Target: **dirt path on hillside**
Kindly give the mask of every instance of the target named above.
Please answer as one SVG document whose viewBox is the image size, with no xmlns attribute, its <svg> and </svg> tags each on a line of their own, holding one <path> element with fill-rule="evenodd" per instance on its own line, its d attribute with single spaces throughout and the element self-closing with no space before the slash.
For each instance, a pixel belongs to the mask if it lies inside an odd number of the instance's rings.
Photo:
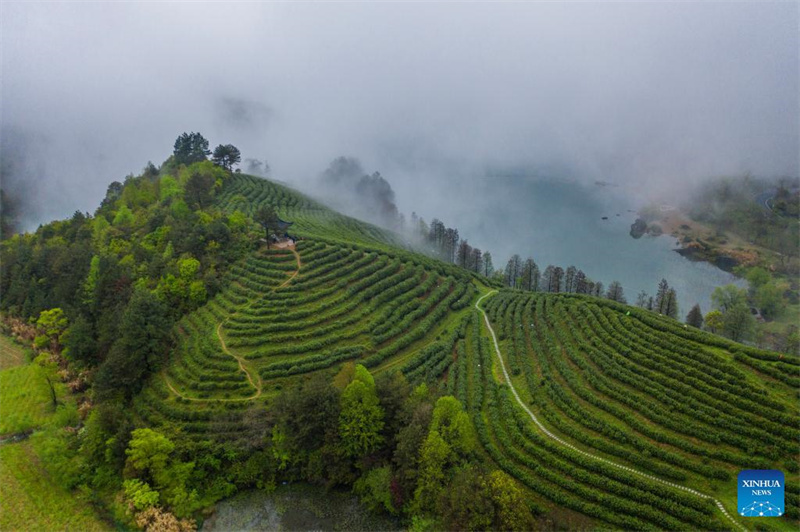
<svg viewBox="0 0 800 532">
<path fill-rule="evenodd" d="M 245 398 L 222 398 L 208 399 L 188 397 L 177 391 L 168 379 L 165 372 L 163 373 L 164 379 L 169 389 L 176 395 L 186 400 L 200 402 L 223 401 L 248 401 L 258 399 L 262 394 L 263 386 L 263 382 L 258 372 L 249 368 L 244 358 L 231 352 L 228 348 L 224 340 L 222 333 L 222 328 L 227 321 L 232 317 L 236 315 L 237 311 L 218 323 L 215 332 L 223 352 L 236 360 L 241 371 L 245 373 L 247 379 L 250 384 L 256 391 L 253 395 Z M 297 269 L 281 284 L 270 291 L 272 293 L 288 285 L 299 273 L 302 266 L 302 262 L 300 256 L 294 248 L 284 248 L 289 250 L 295 257 L 297 264 Z M 255 372 L 256 380 L 253 379 L 251 371 Z M 252 303 L 247 304 L 244 308 L 249 307 Z"/>
<path fill-rule="evenodd" d="M 547 429 L 521 399 L 509 375 L 499 348 L 496 336 L 487 315 L 480 306 L 481 301 L 497 291 L 493 290 L 480 297 L 474 307 L 481 312 L 492 339 L 494 347 L 505 381 L 516 401 L 528 415 L 540 431 L 559 444 L 587 457 L 594 459 L 623 470 L 633 475 L 641 476 L 658 483 L 687 492 L 699 498 L 712 500 L 726 518 L 739 530 L 748 531 L 745 527 L 735 520 L 727 511 L 720 501 L 710 496 L 693 489 L 670 482 L 621 464 L 583 450 L 567 442 Z"/>
</svg>

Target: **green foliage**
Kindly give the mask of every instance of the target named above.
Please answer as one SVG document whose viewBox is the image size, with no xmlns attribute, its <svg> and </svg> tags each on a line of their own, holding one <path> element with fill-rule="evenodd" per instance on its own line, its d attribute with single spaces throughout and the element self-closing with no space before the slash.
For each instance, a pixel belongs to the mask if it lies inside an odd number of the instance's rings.
<svg viewBox="0 0 800 532">
<path fill-rule="evenodd" d="M 88 274 L 82 288 L 83 288 L 83 295 L 82 302 L 88 307 L 93 308 L 96 303 L 97 292 L 98 288 L 98 283 L 100 279 L 100 269 L 101 261 L 99 255 L 94 255 L 91 260 Z"/>
<path fill-rule="evenodd" d="M 184 198 L 188 206 L 194 209 L 201 209 L 210 205 L 213 198 L 216 181 L 215 177 L 211 172 L 194 169 L 185 184 Z"/>
<path fill-rule="evenodd" d="M 351 383 L 344 390 L 341 401 L 341 412 L 339 418 L 339 433 L 343 450 L 350 457 L 362 457 L 376 450 L 383 441 L 381 433 L 384 423 L 384 413 L 377 396 L 373 376 L 362 366 L 357 364 L 355 375 Z"/>
<path fill-rule="evenodd" d="M 704 318 L 702 314 L 699 304 L 695 304 L 687 315 L 686 320 L 686 324 L 690 325 L 699 329 L 703 327 Z"/>
<path fill-rule="evenodd" d="M 446 478 L 445 467 L 452 454 L 452 449 L 436 430 L 430 430 L 420 450 L 418 483 L 415 493 L 415 501 L 414 506 L 420 511 L 433 511 L 435 502 L 444 487 Z"/>
<path fill-rule="evenodd" d="M 141 288 L 135 291 L 123 314 L 119 329 L 119 337 L 108 357 L 100 368 L 96 381 L 98 392 L 101 396 L 108 396 L 120 393 L 130 397 L 139 390 L 144 380 L 158 368 L 167 355 L 167 348 L 172 321 L 168 307 L 148 290 Z"/>
<path fill-rule="evenodd" d="M 723 333 L 728 337 L 735 341 L 741 341 L 749 338 L 753 331 L 755 325 L 755 321 L 749 307 L 746 303 L 739 303 L 734 306 L 728 308 L 723 314 Z"/>
<path fill-rule="evenodd" d="M 47 355 L 42 355 L 34 362 L 0 371 L 0 435 L 14 434 L 49 425 L 61 427 L 75 422 L 77 417 L 75 403 L 67 398 L 65 388 L 56 375 L 56 368 L 52 365 L 38 363 Z M 53 392 L 56 396 L 54 405 Z"/>
<path fill-rule="evenodd" d="M 137 479 L 129 479 L 124 481 L 123 486 L 126 497 L 136 510 L 142 510 L 146 508 L 158 505 L 160 495 L 157 491 L 152 489 L 147 483 Z"/>
<path fill-rule="evenodd" d="M 178 268 L 179 274 L 182 279 L 187 281 L 193 279 L 198 272 L 200 267 L 200 262 L 196 259 L 190 256 L 189 257 L 183 258 L 178 261 Z"/>
<path fill-rule="evenodd" d="M 126 204 L 121 205 L 113 219 L 113 226 L 116 227 L 124 228 L 128 227 L 132 225 L 134 220 L 134 216 L 132 212 Z"/>
<path fill-rule="evenodd" d="M 167 201 L 172 199 L 181 197 L 183 190 L 177 179 L 169 175 L 165 175 L 160 180 L 160 201 Z"/>
<path fill-rule="evenodd" d="M 520 486 L 507 474 L 500 470 L 494 470 L 489 474 L 487 479 L 490 496 L 493 502 L 495 519 L 490 528 L 497 530 L 535 530 L 535 521 Z"/>
<path fill-rule="evenodd" d="M 131 439 L 126 453 L 127 457 L 126 468 L 130 468 L 132 474 L 148 474 L 153 478 L 164 473 L 171 454 L 175 448 L 174 444 L 166 437 L 151 429 L 135 429 L 131 435 Z"/>
<path fill-rule="evenodd" d="M 32 443 L 38 455 L 43 461 L 49 473 L 61 488 L 72 489 L 80 483 L 88 469 L 88 465 L 78 453 L 78 440 L 74 435 L 58 427 L 53 426 L 32 436 Z"/>
<path fill-rule="evenodd" d="M 754 292 L 764 285 L 768 283 L 772 280 L 772 276 L 766 269 L 759 267 L 754 267 L 747 270 L 745 277 L 749 284 L 752 291 Z"/>
<path fill-rule="evenodd" d="M 77 530 L 89 532 L 109 531 L 109 524 L 101 520 L 95 512 L 93 506 L 87 498 L 63 486 L 50 474 L 45 466 L 47 462 L 38 456 L 31 441 L 0 444 L 0 498 L 3 510 L 0 514 L 0 530 Z"/>
<path fill-rule="evenodd" d="M 441 494 L 437 503 L 437 512 L 442 520 L 446 530 L 469 530 L 480 531 L 493 529 L 494 513 L 493 503 L 487 482 L 483 475 L 474 468 L 469 467 L 457 471 L 452 482 Z"/>
<path fill-rule="evenodd" d="M 46 335 L 56 341 L 66 329 L 68 325 L 68 320 L 61 308 L 53 308 L 53 309 L 42 311 L 36 323 L 39 328 L 43 330 Z"/>
<path fill-rule="evenodd" d="M 231 171 L 234 165 L 237 165 L 241 160 L 241 155 L 239 149 L 230 144 L 224 145 L 219 144 L 214 150 L 212 158 L 213 162 L 229 171 Z"/>
<path fill-rule="evenodd" d="M 753 300 L 764 316 L 768 318 L 773 318 L 779 315 L 783 307 L 782 291 L 779 287 L 772 283 L 768 283 L 760 286 L 756 289 Z"/>
<path fill-rule="evenodd" d="M 125 473 L 128 478 L 137 478 L 144 481 L 141 485 L 129 484 L 125 487 L 133 486 L 134 491 L 138 490 L 146 501 L 155 498 L 151 492 L 149 480 L 154 486 L 157 493 L 171 508 L 178 517 L 190 515 L 196 508 L 198 501 L 197 492 L 187 487 L 192 472 L 195 466 L 192 462 L 182 462 L 172 455 L 176 447 L 173 442 L 159 433 L 150 429 L 136 429 L 131 434 L 131 439 L 126 453 L 127 457 Z"/>
<path fill-rule="evenodd" d="M 362 502 L 370 509 L 374 511 L 385 511 L 393 514 L 397 513 L 397 509 L 393 506 L 392 501 L 391 488 L 392 474 L 390 466 L 384 466 L 368 470 L 354 485 L 354 492 L 359 495 Z"/>
<path fill-rule="evenodd" d="M 739 305 L 747 305 L 747 291 L 732 284 L 728 284 L 720 287 L 716 287 L 712 294 L 712 301 L 716 309 L 724 314 L 729 310 Z"/>
<path fill-rule="evenodd" d="M 706 314 L 705 319 L 705 325 L 706 329 L 714 333 L 721 332 L 724 326 L 723 318 L 723 314 L 718 310 L 713 310 Z"/>
<path fill-rule="evenodd" d="M 65 348 L 64 355 L 70 360 L 89 366 L 94 365 L 97 361 L 97 351 L 98 347 L 94 335 L 94 330 L 91 322 L 84 315 L 79 315 L 63 334 L 61 340 Z"/>
<path fill-rule="evenodd" d="M 455 398 L 451 396 L 446 396 L 438 399 L 434 409 L 431 430 L 437 431 L 457 456 L 463 458 L 468 456 L 477 448 L 477 439 L 471 422 L 461 403 Z"/>
<path fill-rule="evenodd" d="M 176 140 L 174 146 L 174 159 L 177 164 L 182 164 L 189 165 L 196 162 L 205 161 L 210 153 L 208 141 L 199 133 L 189 133 L 183 132 Z"/>
</svg>

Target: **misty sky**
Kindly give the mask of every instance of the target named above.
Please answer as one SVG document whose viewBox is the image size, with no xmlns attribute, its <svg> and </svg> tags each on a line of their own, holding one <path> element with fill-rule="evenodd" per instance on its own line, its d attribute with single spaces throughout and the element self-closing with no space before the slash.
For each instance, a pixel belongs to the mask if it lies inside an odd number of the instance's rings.
<svg viewBox="0 0 800 532">
<path fill-rule="evenodd" d="M 625 185 L 624 190 L 647 196 L 709 176 L 747 172 L 766 176 L 798 174 L 798 3 L 766 3 L 372 4 L 362 3 L 222 4 L 204 3 L 138 3 L 2 4 L 2 157 L 13 170 L 2 185 L 27 193 L 26 224 L 95 209 L 109 182 L 140 171 L 149 159 L 159 165 L 170 153 L 174 139 L 181 131 L 200 131 L 214 144 L 230 142 L 240 147 L 245 157 L 267 158 L 276 178 L 297 183 L 312 180 L 338 155 L 358 156 L 368 172 L 379 170 L 396 188 L 400 209 L 457 224 L 459 214 L 469 210 L 471 184 L 493 173 L 524 169 L 582 180 L 607 180 Z M 446 204 L 451 190 L 458 190 L 458 206 Z"/>
</svg>

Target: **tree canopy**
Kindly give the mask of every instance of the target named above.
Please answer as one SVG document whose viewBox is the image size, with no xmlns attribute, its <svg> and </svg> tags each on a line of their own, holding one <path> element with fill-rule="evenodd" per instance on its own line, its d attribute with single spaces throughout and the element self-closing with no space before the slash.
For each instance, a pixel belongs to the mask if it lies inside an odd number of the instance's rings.
<svg viewBox="0 0 800 532">
<path fill-rule="evenodd" d="M 241 158 L 241 154 L 238 148 L 231 144 L 224 145 L 220 144 L 214 150 L 212 157 L 213 162 L 229 171 L 231 171 L 234 165 L 240 164 Z"/>
<path fill-rule="evenodd" d="M 174 144 L 174 156 L 176 164 L 183 164 L 187 165 L 206 160 L 210 154 L 209 143 L 200 133 L 193 132 L 189 133 L 183 132 L 176 140 Z"/>
</svg>

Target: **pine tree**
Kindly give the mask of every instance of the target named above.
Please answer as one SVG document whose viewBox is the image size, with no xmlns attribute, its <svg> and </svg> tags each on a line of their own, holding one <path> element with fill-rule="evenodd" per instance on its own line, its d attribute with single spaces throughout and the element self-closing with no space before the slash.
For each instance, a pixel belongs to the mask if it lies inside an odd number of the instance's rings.
<svg viewBox="0 0 800 532">
<path fill-rule="evenodd" d="M 487 252 L 483 254 L 483 268 L 482 272 L 484 276 L 489 277 L 494 273 L 494 268 L 493 266 L 491 253 L 487 251 Z"/>
<path fill-rule="evenodd" d="M 512 288 L 517 287 L 521 272 L 522 262 L 519 255 L 515 254 L 508 261 L 505 271 L 505 281 L 508 286 Z"/>
<path fill-rule="evenodd" d="M 669 290 L 669 286 L 666 279 L 662 279 L 659 284 L 655 300 L 655 311 L 662 314 L 666 314 L 667 294 Z"/>
<path fill-rule="evenodd" d="M 174 155 L 175 161 L 179 164 L 189 165 L 196 162 L 204 161 L 211 152 L 208 148 L 209 142 L 199 133 L 184 133 L 176 139 L 174 146 Z"/>
<path fill-rule="evenodd" d="M 594 289 L 592 295 L 593 295 L 597 297 L 601 297 L 603 293 L 603 289 L 604 287 L 603 283 L 599 281 L 595 283 Z"/>
<path fill-rule="evenodd" d="M 564 291 L 569 293 L 573 293 L 577 291 L 576 278 L 577 270 L 575 266 L 570 266 L 566 269 L 565 276 L 565 282 Z"/>
<path fill-rule="evenodd" d="M 229 171 L 231 171 L 234 165 L 238 164 L 241 160 L 241 155 L 239 149 L 230 144 L 225 145 L 220 145 L 216 147 L 213 153 L 212 160 L 217 165 L 222 167 Z"/>
<path fill-rule="evenodd" d="M 522 268 L 521 281 L 520 286 L 523 290 L 536 291 L 538 290 L 539 278 L 539 268 L 530 256 L 525 262 Z"/>
<path fill-rule="evenodd" d="M 613 281 L 609 286 L 606 294 L 606 298 L 615 301 L 622 303 L 627 303 L 626 299 L 624 295 L 622 285 L 617 281 Z"/>
<path fill-rule="evenodd" d="M 641 308 L 647 308 L 648 304 L 648 298 L 649 298 L 648 294 L 644 291 L 640 291 L 638 295 L 637 294 L 636 306 L 640 307 Z"/>
<path fill-rule="evenodd" d="M 700 329 L 703 327 L 704 318 L 701 310 L 699 304 L 695 304 L 687 315 L 686 320 L 687 324 Z"/>
<path fill-rule="evenodd" d="M 665 299 L 664 297 L 665 302 L 664 307 L 663 314 L 670 317 L 674 319 L 678 319 L 678 313 L 679 313 L 677 301 L 677 297 L 676 293 L 674 289 L 670 288 L 667 292 Z"/>
<path fill-rule="evenodd" d="M 579 294 L 588 294 L 588 288 L 587 279 L 585 274 L 582 270 L 578 270 L 575 275 L 574 284 L 575 288 L 575 292 Z"/>
</svg>

